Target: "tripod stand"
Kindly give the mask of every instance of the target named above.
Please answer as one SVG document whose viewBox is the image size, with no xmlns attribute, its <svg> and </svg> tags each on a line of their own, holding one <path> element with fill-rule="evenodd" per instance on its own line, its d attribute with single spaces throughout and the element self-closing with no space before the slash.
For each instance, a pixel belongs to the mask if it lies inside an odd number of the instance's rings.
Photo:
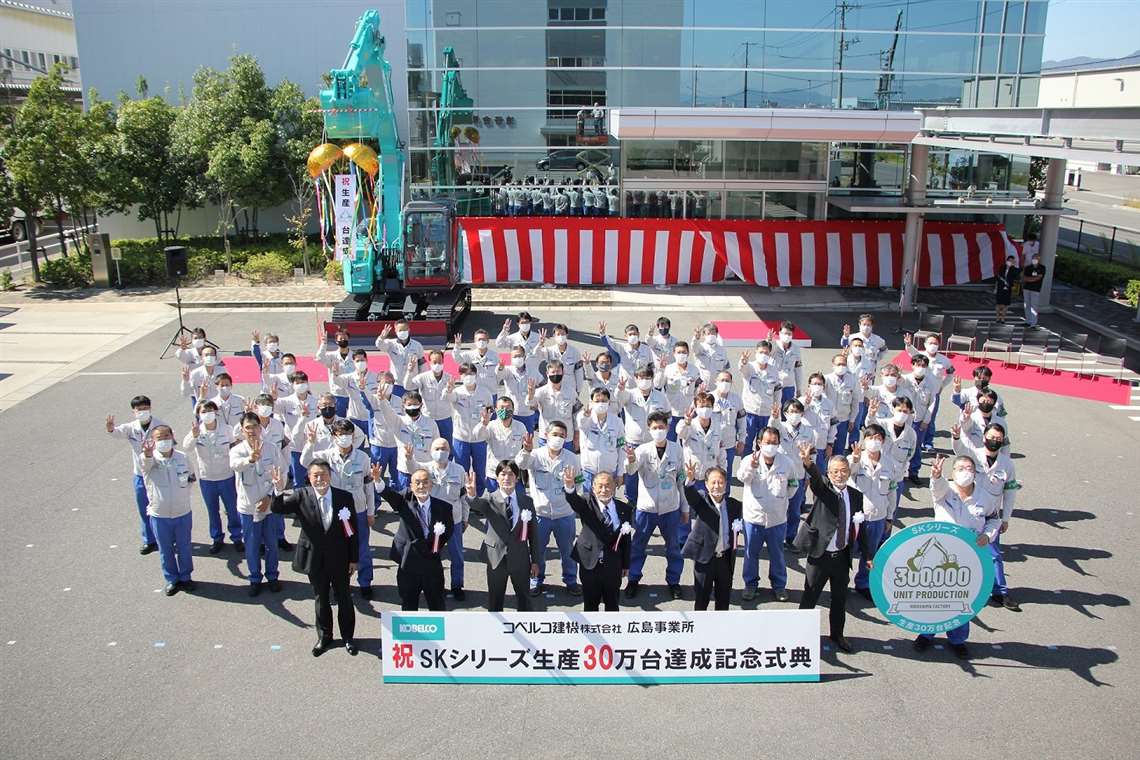
<svg viewBox="0 0 1140 760">
<path fill-rule="evenodd" d="M 178 317 L 178 328 L 171 340 L 163 350 L 159 358 L 165 359 L 169 351 L 173 348 L 180 348 L 182 339 L 184 335 L 193 336 L 193 331 L 184 325 L 180 292 L 180 278 L 175 276 L 174 280 L 176 296 L 176 306 Z M 211 341 L 207 340 L 206 345 L 213 347 L 216 351 L 221 352 L 216 344 Z"/>
</svg>

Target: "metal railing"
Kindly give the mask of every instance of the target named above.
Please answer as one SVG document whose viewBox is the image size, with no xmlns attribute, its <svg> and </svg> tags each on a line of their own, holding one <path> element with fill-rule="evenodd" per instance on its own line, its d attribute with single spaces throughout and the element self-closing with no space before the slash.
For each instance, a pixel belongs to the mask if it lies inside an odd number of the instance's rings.
<svg viewBox="0 0 1140 760">
<path fill-rule="evenodd" d="M 1140 267 L 1140 229 L 1098 222 L 1080 218 L 1062 217 L 1059 232 L 1059 243 L 1078 252 L 1089 254 L 1095 257 L 1130 265 Z"/>
</svg>

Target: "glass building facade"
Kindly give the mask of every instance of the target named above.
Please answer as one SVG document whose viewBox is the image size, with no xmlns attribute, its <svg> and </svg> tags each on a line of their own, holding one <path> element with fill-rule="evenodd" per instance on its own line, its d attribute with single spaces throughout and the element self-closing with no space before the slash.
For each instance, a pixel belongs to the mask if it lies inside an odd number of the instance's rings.
<svg viewBox="0 0 1140 760">
<path fill-rule="evenodd" d="M 637 190 L 647 193 L 666 187 L 683 194 L 681 213 L 731 218 L 765 216 L 824 218 L 827 193 L 899 192 L 906 178 L 905 145 L 671 140 L 631 140 L 619 145 L 592 117 L 593 108 L 680 107 L 908 109 L 943 105 L 968 107 L 1036 105 L 1047 0 L 633 0 L 408 0 L 406 7 L 410 133 L 408 141 L 410 186 L 430 194 L 478 190 L 504 177 L 593 177 L 620 188 L 627 205 Z M 1011 192 L 1027 169 L 1011 162 L 934 153 L 931 186 L 949 191 L 970 186 Z M 463 112 L 464 138 L 439 144 L 440 95 L 447 64 L 444 49 L 453 49 L 464 90 L 473 103 Z M 449 153 L 458 171 L 445 176 L 432 169 L 432 157 Z"/>
</svg>

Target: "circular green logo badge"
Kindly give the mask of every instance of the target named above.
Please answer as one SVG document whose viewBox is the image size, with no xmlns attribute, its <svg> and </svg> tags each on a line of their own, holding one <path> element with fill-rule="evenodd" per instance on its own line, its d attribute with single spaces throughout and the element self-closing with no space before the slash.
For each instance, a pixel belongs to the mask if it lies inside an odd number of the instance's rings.
<svg viewBox="0 0 1140 760">
<path fill-rule="evenodd" d="M 909 632 L 931 634 L 942 633 L 965 624 L 979 613 L 989 598 L 993 582 L 993 562 L 988 548 L 977 546 L 977 535 L 969 529 L 947 522 L 930 520 L 895 532 L 876 552 L 869 583 L 876 605 L 891 623 Z"/>
</svg>

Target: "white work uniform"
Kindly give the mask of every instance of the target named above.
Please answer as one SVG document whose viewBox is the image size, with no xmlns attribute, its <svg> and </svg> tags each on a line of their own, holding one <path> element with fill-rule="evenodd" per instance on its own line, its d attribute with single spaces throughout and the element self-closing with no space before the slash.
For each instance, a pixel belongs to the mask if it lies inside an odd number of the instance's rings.
<svg viewBox="0 0 1140 760">
<path fill-rule="evenodd" d="M 497 372 L 501 364 L 500 356 L 497 352 L 487 349 L 481 354 L 478 348 L 465 349 L 455 346 L 452 351 L 452 357 L 458 366 L 468 362 L 475 367 L 479 384 L 493 394 L 497 387 Z"/>
<path fill-rule="evenodd" d="M 711 346 L 702 340 L 692 342 L 691 347 L 692 357 L 696 362 L 700 377 L 702 382 L 711 387 L 716 374 L 724 370 L 729 369 L 730 365 L 724 345 L 718 334 Z"/>
<path fill-rule="evenodd" d="M 742 519 L 752 524 L 772 528 L 786 523 L 789 499 L 795 489 L 794 482 L 798 480 L 794 461 L 778 451 L 769 465 L 762 456 L 758 457 L 758 464 L 754 469 L 751 455 L 742 457 L 737 468 L 737 477 L 744 486 Z"/>
<path fill-rule="evenodd" d="M 633 463 L 627 460 L 626 473 L 631 475 L 636 474 L 639 478 L 636 509 L 647 513 L 661 515 L 668 514 L 680 509 L 684 515 L 689 513 L 688 500 L 680 498 L 680 486 L 684 481 L 684 454 L 680 445 L 673 441 L 665 441 L 664 446 L 659 448 L 656 442 L 650 441 L 637 446 Z"/>
<path fill-rule="evenodd" d="M 145 429 L 137 419 L 115 426 L 109 434 L 114 438 L 127 441 L 132 451 L 132 471 L 134 475 L 139 476 L 143 475 L 142 458 L 142 444 L 156 427 L 163 426 L 167 424 L 156 418 L 152 417 Z"/>
<path fill-rule="evenodd" d="M 443 370 L 437 378 L 430 369 L 425 372 L 406 377 L 404 385 L 407 390 L 413 390 L 419 392 L 423 400 L 422 412 L 434 420 L 445 420 L 451 418 L 453 411 L 452 396 L 448 391 L 448 385 L 451 377 Z"/>
<path fill-rule="evenodd" d="M 416 469 L 428 467 L 432 462 L 430 451 L 431 443 L 440 436 L 435 421 L 421 413 L 417 418 L 413 419 L 405 413 L 400 415 L 387 403 L 376 409 L 386 429 L 392 432 L 397 442 L 397 471 L 410 475 Z M 410 462 L 405 446 L 412 446 L 412 455 Z"/>
<path fill-rule="evenodd" d="M 773 360 L 762 368 L 754 361 L 744 364 L 740 371 L 743 385 L 742 397 L 745 411 L 758 416 L 769 416 L 775 401 L 779 400 L 783 384 L 780 379 L 780 371 Z"/>
<path fill-rule="evenodd" d="M 475 427 L 480 424 L 483 410 L 494 407 L 494 401 L 491 391 L 477 383 L 474 389 L 470 390 L 461 384 L 456 386 L 453 392 L 453 411 L 452 415 L 453 431 L 453 439 L 469 443 L 479 441 L 474 432 Z"/>
<path fill-rule="evenodd" d="M 944 477 L 931 479 L 931 491 L 935 520 L 949 522 L 969 529 L 976 534 L 985 533 L 992 543 L 1000 535 L 1001 521 L 998 504 L 989 493 L 975 485 L 970 496 L 963 497 L 956 492 Z"/>
<path fill-rule="evenodd" d="M 143 478 L 148 498 L 147 512 L 148 516 L 160 518 L 174 518 L 183 516 L 191 511 L 191 471 L 187 457 L 183 452 L 173 449 L 168 457 L 163 457 L 157 450 L 152 457 L 142 457 Z"/>
<path fill-rule="evenodd" d="M 556 454 L 552 453 L 547 446 L 530 452 L 521 449 L 515 460 L 519 467 L 530 472 L 530 493 L 538 517 L 553 519 L 563 518 L 574 514 L 566 499 L 562 478 L 563 471 L 567 466 L 579 470 L 579 457 L 565 447 Z"/>
<path fill-rule="evenodd" d="M 866 520 L 871 521 L 893 518 L 897 501 L 896 494 L 898 485 L 906 471 L 900 463 L 888 456 L 884 456 L 885 449 L 880 452 L 879 461 L 873 460 L 870 453 L 864 450 L 857 462 L 853 455 L 848 455 L 848 462 L 851 469 L 851 482 L 864 495 L 863 510 Z"/>
<path fill-rule="evenodd" d="M 334 351 L 328 351 L 325 344 L 321 343 L 315 355 L 315 361 L 324 366 L 327 371 L 329 392 L 334 396 L 343 397 L 347 395 L 346 391 L 335 382 L 338 375 L 349 374 L 355 372 L 355 367 L 351 349 L 345 349 L 345 353 L 341 354 L 339 347 Z"/>
<path fill-rule="evenodd" d="M 583 470 L 593 474 L 608 472 L 616 476 L 623 467 L 625 438 L 623 424 L 613 411 L 608 411 L 604 419 L 599 420 L 596 413 L 586 414 L 584 410 L 577 415 L 580 452 Z M 616 409 L 617 405 L 610 401 L 610 410 Z"/>
<path fill-rule="evenodd" d="M 624 399 L 623 407 L 625 415 L 625 435 L 626 443 L 632 445 L 639 445 L 648 439 L 648 426 L 647 419 L 649 414 L 659 411 L 669 414 L 670 410 L 665 394 L 656 389 L 651 389 L 647 395 L 639 389 L 635 389 L 627 394 L 628 398 Z"/>
<path fill-rule="evenodd" d="M 284 471 L 287 465 L 280 449 L 263 441 L 260 458 L 255 462 L 249 461 L 252 451 L 248 442 L 242 441 L 234 446 L 230 451 L 230 464 L 237 477 L 237 508 L 239 513 L 252 515 L 254 522 L 262 522 L 270 513 L 269 509 L 259 512 L 256 507 L 260 500 L 274 493 L 272 478 L 272 468 L 277 467 Z"/>
<path fill-rule="evenodd" d="M 621 366 L 632 377 L 640 367 L 647 365 L 655 366 L 655 360 L 653 350 L 644 342 L 639 342 L 635 348 L 629 345 L 628 340 L 619 342 L 612 339 L 607 335 L 602 336 L 604 345 L 618 355 Z"/>
<path fill-rule="evenodd" d="M 1001 521 L 1007 523 L 1011 520 L 1015 504 L 1017 492 L 1023 486 L 1017 481 L 1015 466 L 1007 447 L 1001 449 L 993 460 L 989 459 L 990 452 L 982 446 L 976 446 L 961 437 L 952 441 L 955 454 L 972 457 L 976 465 L 975 488 L 980 488 L 987 492 L 993 501 L 999 505 Z"/>
<path fill-rule="evenodd" d="M 508 333 L 505 327 L 495 339 L 495 347 L 508 352 L 516 346 L 522 346 L 526 352 L 527 362 L 526 367 L 528 374 L 538 377 L 540 374 L 539 369 L 540 359 L 537 354 L 537 349 L 539 341 L 537 331 L 531 322 L 531 328 L 525 336 L 519 331 Z"/>
<path fill-rule="evenodd" d="M 539 420 L 537 431 L 541 437 L 545 438 L 549 423 L 556 421 L 562 422 L 566 426 L 568 440 L 572 440 L 575 430 L 575 416 L 581 407 L 574 389 L 564 379 L 559 388 L 555 388 L 551 382 L 536 389 L 529 407 L 539 411 Z"/>
<path fill-rule="evenodd" d="M 353 448 L 345 455 L 337 445 L 319 450 L 307 442 L 301 453 L 300 460 L 302 466 L 306 468 L 315 460 L 322 459 L 329 463 L 331 471 L 331 486 L 352 493 L 355 513 L 366 513 L 371 516 L 375 514 L 375 493 L 370 469 L 371 463 L 369 455 L 359 448 Z"/>
<path fill-rule="evenodd" d="M 685 461 L 695 463 L 697 467 L 698 480 L 703 480 L 705 472 L 713 466 L 726 467 L 727 459 L 721 436 L 724 425 L 718 414 L 713 413 L 708 422 L 708 428 L 704 427 L 699 417 L 695 417 L 691 422 L 683 418 L 677 425 L 676 432 L 678 440 L 682 443 Z"/>
<path fill-rule="evenodd" d="M 484 475 L 489 478 L 495 478 L 498 465 L 503 460 L 513 461 L 522 449 L 524 439 L 527 434 L 525 425 L 512 417 L 508 424 L 496 418 L 485 425 L 480 421 L 473 429 L 472 433 L 474 441 L 487 441 L 486 467 Z"/>
<path fill-rule="evenodd" d="M 235 441 L 231 429 L 220 421 L 216 421 L 214 430 L 208 430 L 205 424 L 199 424 L 199 436 L 194 436 L 192 428 L 183 439 L 182 447 L 191 457 L 200 479 L 204 481 L 226 481 L 234 475 L 230 462 L 230 451 Z"/>
<path fill-rule="evenodd" d="M 386 354 L 389 360 L 389 369 L 398 384 L 407 373 L 409 361 L 414 358 L 415 364 L 413 374 L 418 372 L 420 367 L 423 363 L 425 350 L 421 342 L 413 338 L 409 337 L 406 343 L 401 343 L 397 338 L 384 338 L 376 337 L 375 346 Z"/>
</svg>

